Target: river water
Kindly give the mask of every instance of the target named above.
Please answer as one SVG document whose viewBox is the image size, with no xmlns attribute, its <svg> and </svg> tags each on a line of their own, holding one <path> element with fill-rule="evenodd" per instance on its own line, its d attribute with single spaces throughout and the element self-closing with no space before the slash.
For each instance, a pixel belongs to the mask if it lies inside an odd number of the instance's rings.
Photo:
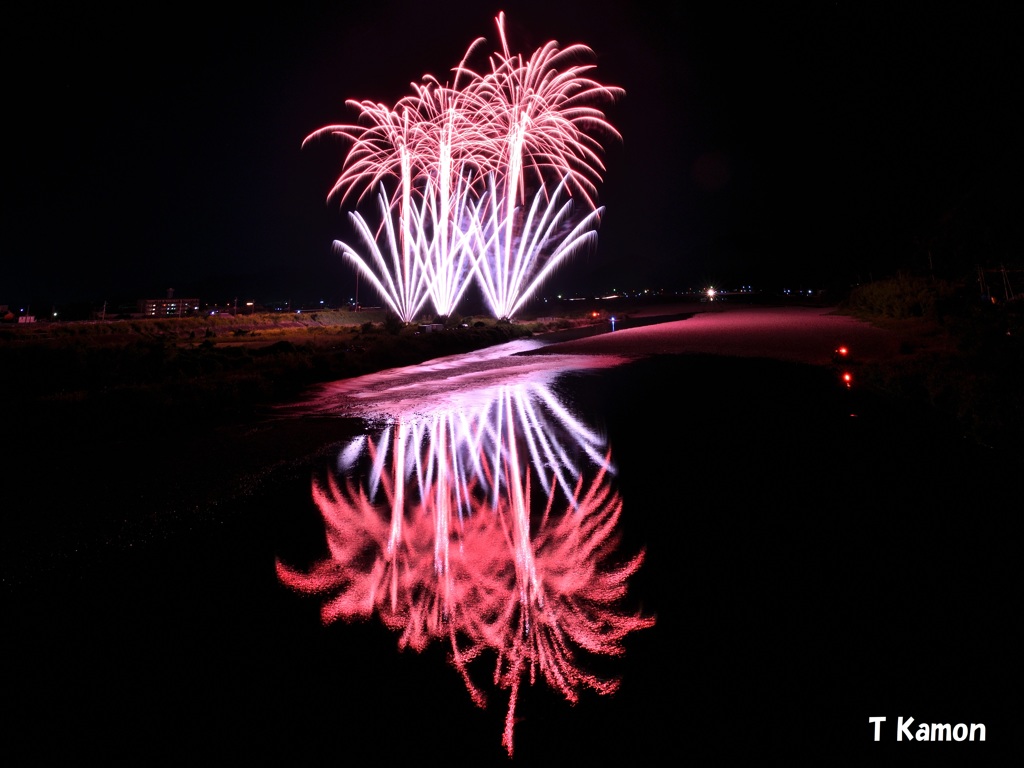
<svg viewBox="0 0 1024 768">
<path fill-rule="evenodd" d="M 644 358 L 538 354 L 533 342 L 320 388 L 301 404 L 275 411 L 216 451 L 257 451 L 239 492 L 157 514 L 141 503 L 101 535 L 81 521 L 75 538 L 37 521 L 14 530 L 32 544 L 5 577 L 7 689 L 15 703 L 14 743 L 40 757 L 243 759 L 374 761 L 432 760 L 479 765 L 518 764 L 658 764 L 670 755 L 704 764 L 777 754 L 872 757 L 896 749 L 894 725 L 876 745 L 868 717 L 987 725 L 987 743 L 941 745 L 974 757 L 1006 749 L 1013 727 L 1009 706 L 1019 686 L 1019 481 L 1010 462 L 967 443 L 947 424 L 844 387 L 832 369 L 769 360 L 674 354 Z M 52 515 L 88 517 L 119 478 L 90 464 L 71 490 L 53 491 Z M 153 466 L 153 493 L 188 498 L 190 479 Z M 216 466 L 216 454 L 198 451 L 197 464 Z"/>
</svg>

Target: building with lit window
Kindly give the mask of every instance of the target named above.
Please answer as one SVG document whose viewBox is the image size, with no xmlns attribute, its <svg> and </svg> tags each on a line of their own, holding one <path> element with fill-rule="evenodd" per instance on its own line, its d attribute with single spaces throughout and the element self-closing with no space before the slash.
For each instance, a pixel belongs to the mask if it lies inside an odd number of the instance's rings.
<svg viewBox="0 0 1024 768">
<path fill-rule="evenodd" d="M 160 318 L 189 316 L 199 311 L 199 298 L 176 298 L 170 297 L 159 299 L 143 299 L 138 302 L 139 312 L 146 317 Z"/>
</svg>

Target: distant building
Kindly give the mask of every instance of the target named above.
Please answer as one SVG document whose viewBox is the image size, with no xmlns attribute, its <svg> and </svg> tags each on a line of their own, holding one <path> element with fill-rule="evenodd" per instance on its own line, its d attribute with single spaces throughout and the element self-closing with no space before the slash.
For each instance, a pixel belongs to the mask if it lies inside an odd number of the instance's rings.
<svg viewBox="0 0 1024 768">
<path fill-rule="evenodd" d="M 190 316 L 199 310 L 200 303 L 198 298 L 163 298 L 159 299 L 143 299 L 138 302 L 139 313 L 146 317 L 160 318 Z"/>
</svg>

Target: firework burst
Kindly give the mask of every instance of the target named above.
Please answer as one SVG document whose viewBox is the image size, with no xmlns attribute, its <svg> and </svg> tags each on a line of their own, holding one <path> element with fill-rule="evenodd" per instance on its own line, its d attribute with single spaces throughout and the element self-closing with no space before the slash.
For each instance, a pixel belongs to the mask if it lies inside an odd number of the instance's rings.
<svg viewBox="0 0 1024 768">
<path fill-rule="evenodd" d="M 561 50 L 552 40 L 528 58 L 510 52 L 503 13 L 496 18 L 502 49 L 488 56 L 489 69 L 475 72 L 468 62 L 483 40 L 475 40 L 454 70 L 451 84 L 428 75 L 393 107 L 369 101 L 346 102 L 359 113 L 356 123 L 324 126 L 307 137 L 304 144 L 332 135 L 351 144 L 342 171 L 327 197 L 344 203 L 354 197 L 357 206 L 380 189 L 380 223 L 373 229 L 357 211 L 350 216 L 363 244 L 361 249 L 337 240 L 336 247 L 367 278 L 391 310 L 405 322 L 412 322 L 423 307 L 422 296 L 427 296 L 436 315 L 449 316 L 475 279 L 496 317 L 511 317 L 564 258 L 594 243 L 602 209 L 597 206 L 597 187 L 603 172 L 601 137 L 619 137 L 600 107 L 622 95 L 622 89 L 601 84 L 589 77 L 594 65 L 576 63 L 594 53 L 579 43 Z M 565 221 L 573 209 L 568 199 L 579 199 L 578 221 L 565 239 L 553 237 L 552 228 Z M 383 237 L 386 256 L 376 244 Z"/>
</svg>

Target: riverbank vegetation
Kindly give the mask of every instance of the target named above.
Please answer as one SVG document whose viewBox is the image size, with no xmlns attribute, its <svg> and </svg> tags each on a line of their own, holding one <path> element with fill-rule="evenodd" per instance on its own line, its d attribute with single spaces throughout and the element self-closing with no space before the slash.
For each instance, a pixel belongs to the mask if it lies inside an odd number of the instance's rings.
<svg viewBox="0 0 1024 768">
<path fill-rule="evenodd" d="M 910 404 L 923 404 L 955 420 L 966 436 L 984 444 L 1020 452 L 1024 423 L 1024 299 L 1000 300 L 981 295 L 975 283 L 900 275 L 854 288 L 839 310 L 893 331 L 899 335 L 902 355 L 894 361 L 867 367 L 858 374 L 860 383 Z"/>
<path fill-rule="evenodd" d="M 255 408 L 291 400 L 311 385 L 479 349 L 523 337 L 607 321 L 587 310 L 515 324 L 474 317 L 437 318 L 429 327 L 403 324 L 380 310 L 255 314 L 251 315 L 0 325 L 0 366 L 6 411 L 29 418 L 46 411 L 50 420 L 66 414 L 114 429 L 159 419 L 178 425 L 245 419 Z M 899 337 L 901 354 L 896 360 L 861 365 L 856 384 L 912 406 L 931 408 L 956 421 L 965 435 L 984 444 L 1020 451 L 1020 436 L 1024 427 L 1024 300 L 984 301 L 973 284 L 903 276 L 855 287 L 837 310 L 889 329 Z"/>
<path fill-rule="evenodd" d="M 465 352 L 584 322 L 582 318 L 513 323 L 454 317 L 426 326 L 402 324 L 379 309 L 359 312 L 329 311 L 301 314 L 270 313 L 253 315 L 0 325 L 0 367 L 4 372 L 4 398 L 10 408 L 67 408 L 78 403 L 100 413 L 118 414 L 117 421 L 158 414 L 173 418 L 176 423 L 243 416 L 256 406 L 286 401 L 313 384 L 416 363 L 442 356 Z"/>
</svg>

